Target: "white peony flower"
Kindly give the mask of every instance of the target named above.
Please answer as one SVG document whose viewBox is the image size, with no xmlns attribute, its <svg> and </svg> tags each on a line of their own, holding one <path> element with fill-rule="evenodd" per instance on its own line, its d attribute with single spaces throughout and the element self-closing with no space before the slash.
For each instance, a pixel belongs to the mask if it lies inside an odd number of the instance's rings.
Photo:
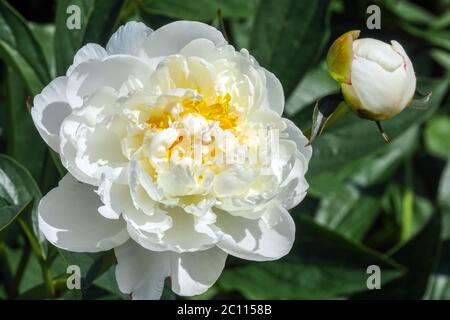
<svg viewBox="0 0 450 320">
<path fill-rule="evenodd" d="M 212 27 L 198 22 L 178 21 L 153 31 L 141 23 L 131 22 L 123 26 L 112 36 L 105 49 L 97 44 L 88 44 L 78 51 L 66 75 L 55 79 L 33 100 L 32 117 L 42 137 L 60 156 L 69 173 L 41 201 L 39 208 L 39 226 L 46 238 L 56 246 L 66 250 L 81 252 L 95 252 L 113 249 L 117 258 L 116 277 L 120 290 L 136 299 L 158 299 L 161 295 L 165 278 L 170 277 L 172 290 L 179 295 L 197 295 L 206 291 L 220 276 L 228 254 L 245 259 L 260 261 L 279 259 L 290 251 L 295 237 L 295 225 L 287 210 L 297 205 L 305 196 L 308 186 L 304 177 L 311 155 L 311 149 L 301 131 L 290 121 L 281 117 L 284 106 L 284 96 L 281 84 L 274 75 L 258 65 L 245 49 L 238 52 L 225 41 L 221 33 Z"/>
<path fill-rule="evenodd" d="M 374 120 L 386 120 L 396 115 L 405 109 L 412 101 L 416 87 L 416 79 L 412 63 L 402 46 L 396 41 L 391 41 L 391 45 L 372 38 L 357 39 L 360 31 L 350 31 L 336 40 L 330 49 L 327 60 L 332 76 L 341 83 L 342 91 L 346 102 L 356 113 L 362 117 Z"/>
</svg>

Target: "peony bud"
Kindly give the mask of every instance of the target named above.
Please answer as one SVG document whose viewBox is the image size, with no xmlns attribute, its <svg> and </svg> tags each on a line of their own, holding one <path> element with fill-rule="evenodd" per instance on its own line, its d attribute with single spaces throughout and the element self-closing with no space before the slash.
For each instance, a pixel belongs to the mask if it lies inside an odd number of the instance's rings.
<svg viewBox="0 0 450 320">
<path fill-rule="evenodd" d="M 401 45 L 395 41 L 391 41 L 391 45 L 375 39 L 368 38 L 358 39 L 359 31 L 350 31 L 341 36 L 334 42 L 329 51 L 327 57 L 328 68 L 332 77 L 341 84 L 342 91 L 345 101 L 355 113 L 361 117 L 377 121 L 389 119 L 399 113 L 411 103 L 416 87 L 416 79 L 411 61 Z"/>
</svg>

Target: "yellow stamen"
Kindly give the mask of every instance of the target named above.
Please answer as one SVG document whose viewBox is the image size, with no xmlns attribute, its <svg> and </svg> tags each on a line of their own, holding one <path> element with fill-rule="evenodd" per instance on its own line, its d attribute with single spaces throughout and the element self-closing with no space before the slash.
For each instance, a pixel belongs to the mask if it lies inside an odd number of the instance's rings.
<svg viewBox="0 0 450 320">
<path fill-rule="evenodd" d="M 220 96 L 217 97 L 215 102 L 210 103 L 205 99 L 186 99 L 181 103 L 185 109 L 180 115 L 183 116 L 190 113 L 195 113 L 200 115 L 204 117 L 205 119 L 219 122 L 219 126 L 224 130 L 234 128 L 236 125 L 238 117 L 230 114 L 230 104 L 231 96 L 227 93 L 224 97 Z"/>
<path fill-rule="evenodd" d="M 147 120 L 147 124 L 151 127 L 149 128 L 160 129 L 164 129 L 169 127 L 170 122 L 174 121 L 173 120 L 172 116 L 168 113 L 164 112 L 158 115 L 150 116 L 151 117 Z"/>
</svg>

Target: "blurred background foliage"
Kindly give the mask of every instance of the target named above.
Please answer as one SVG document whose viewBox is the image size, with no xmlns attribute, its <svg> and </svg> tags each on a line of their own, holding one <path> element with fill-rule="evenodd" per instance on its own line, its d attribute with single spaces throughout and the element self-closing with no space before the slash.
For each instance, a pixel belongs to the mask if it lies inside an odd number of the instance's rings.
<svg viewBox="0 0 450 320">
<path fill-rule="evenodd" d="M 351 114 L 329 127 L 313 146 L 314 152 L 307 178 L 310 183 L 310 194 L 292 213 L 297 225 L 296 243 L 288 256 L 278 261 L 259 263 L 229 258 L 225 270 L 216 285 L 199 298 L 296 299 L 320 299 L 339 298 L 362 299 L 450 299 L 450 116 L 448 88 L 450 76 L 450 0 L 359 0 L 194 0 L 48 0 L 10 1 L 0 0 L 0 233 L 0 299 L 126 299 L 118 290 L 114 277 L 115 258 L 112 252 L 97 254 L 76 254 L 56 249 L 40 238 L 36 228 L 36 206 L 40 197 L 56 185 L 64 171 L 55 155 L 43 143 L 33 125 L 29 111 L 30 100 L 55 76 L 64 74 L 78 48 L 91 41 L 104 45 L 118 26 L 129 20 L 143 21 L 154 29 L 174 20 L 184 19 L 204 21 L 220 28 L 236 48 L 248 48 L 262 65 L 275 73 L 283 83 L 287 99 L 285 114 L 304 130 L 310 127 L 314 101 L 338 90 L 338 86 L 328 75 L 323 59 L 331 41 L 350 29 L 362 29 L 362 37 L 373 37 L 384 41 L 397 40 L 404 46 L 414 64 L 421 91 L 434 93 L 427 109 L 408 109 L 383 125 L 393 140 L 388 145 L 383 142 L 372 122 L 362 120 Z M 82 290 L 66 290 L 67 266 L 71 264 L 80 265 L 83 275 Z M 82 30 L 68 30 L 66 7 L 76 3 L 81 9 Z M 381 30 L 366 29 L 367 8 L 372 3 L 381 7 Z M 368 265 L 378 265 L 381 269 L 381 290 L 367 290 Z M 162 298 L 178 299 L 167 289 Z M 217 13 L 220 8 L 223 20 Z"/>
</svg>

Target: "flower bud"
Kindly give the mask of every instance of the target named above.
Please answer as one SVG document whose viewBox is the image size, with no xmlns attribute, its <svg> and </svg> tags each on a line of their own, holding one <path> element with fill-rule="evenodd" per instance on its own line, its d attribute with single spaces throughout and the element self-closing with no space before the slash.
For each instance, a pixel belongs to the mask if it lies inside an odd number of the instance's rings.
<svg viewBox="0 0 450 320">
<path fill-rule="evenodd" d="M 389 44 L 372 38 L 358 39 L 359 31 L 350 31 L 338 38 L 330 48 L 327 57 L 328 68 L 332 77 L 341 84 L 342 91 L 345 101 L 355 113 L 361 117 L 377 121 L 389 119 L 399 113 L 411 103 L 416 87 L 416 79 L 411 61 L 401 45 L 394 40 Z"/>
</svg>

